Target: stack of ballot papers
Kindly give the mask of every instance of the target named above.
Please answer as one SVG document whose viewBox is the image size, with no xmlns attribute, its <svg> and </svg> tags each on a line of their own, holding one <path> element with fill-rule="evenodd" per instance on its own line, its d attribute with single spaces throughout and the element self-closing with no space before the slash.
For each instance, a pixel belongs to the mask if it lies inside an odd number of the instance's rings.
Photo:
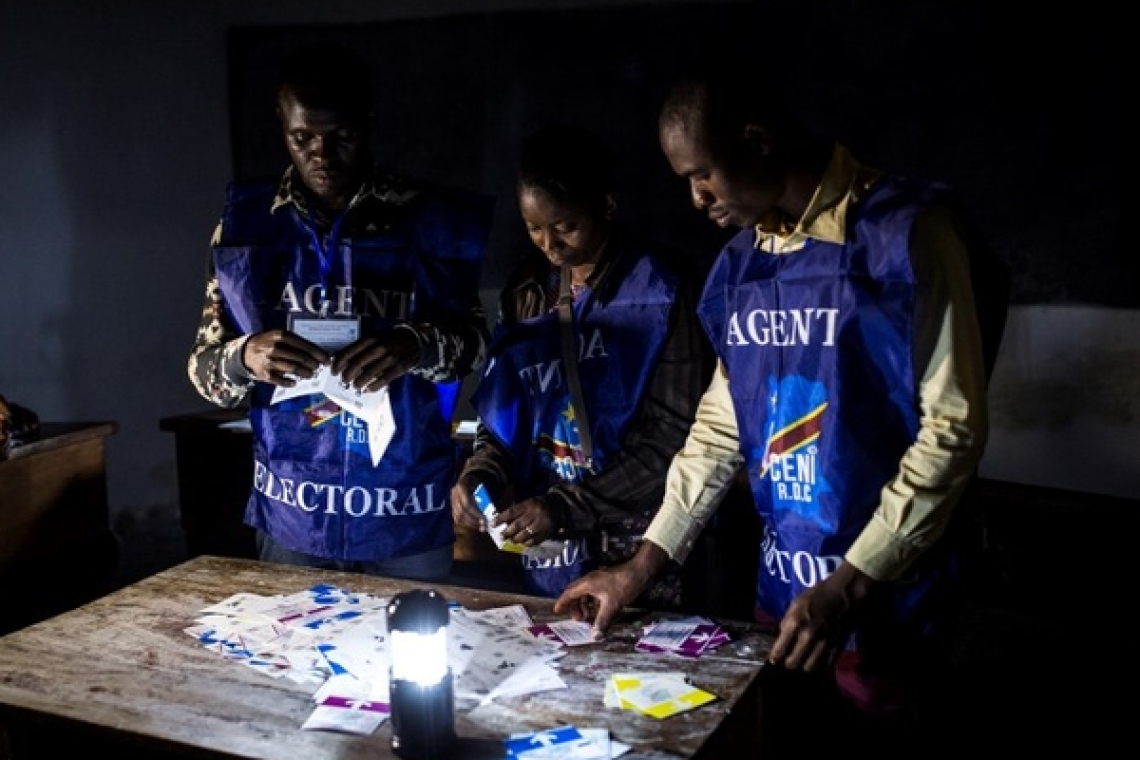
<svg viewBox="0 0 1140 760">
<path fill-rule="evenodd" d="M 692 659 L 700 657 L 703 653 L 713 650 L 730 640 L 728 634 L 715 622 L 706 618 L 696 616 L 675 620 L 663 620 L 647 626 L 635 647 L 638 652 L 664 653 Z"/>
<path fill-rule="evenodd" d="M 290 595 L 264 596 L 242 592 L 206 608 L 185 632 L 219 655 L 275 678 L 285 678 L 312 688 L 315 709 L 303 728 L 369 734 L 388 717 L 390 662 L 386 613 L 388 599 L 321 584 Z M 534 637 L 527 630 L 534 623 L 521 604 L 475 612 L 453 604 L 448 627 L 449 660 L 457 703 L 475 706 L 502 697 L 567 687 L 555 669 L 558 660 L 566 653 L 562 643 Z"/>
<path fill-rule="evenodd" d="M 661 719 L 701 706 L 717 699 L 716 695 L 693 686 L 683 672 L 633 672 L 612 674 L 605 685 L 603 701 L 607 707 L 631 710 L 654 718 Z"/>
</svg>

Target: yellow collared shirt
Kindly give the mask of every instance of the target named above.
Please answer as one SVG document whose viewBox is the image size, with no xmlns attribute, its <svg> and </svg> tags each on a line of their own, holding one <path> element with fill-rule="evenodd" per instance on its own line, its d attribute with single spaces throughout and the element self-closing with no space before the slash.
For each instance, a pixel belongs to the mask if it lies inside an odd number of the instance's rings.
<svg viewBox="0 0 1140 760">
<path fill-rule="evenodd" d="M 983 359 L 966 249 L 948 210 L 936 207 L 923 212 L 916 221 L 911 240 L 911 256 L 918 285 L 914 341 L 916 370 L 921 367 L 919 386 L 920 431 L 901 459 L 897 475 L 883 487 L 879 507 L 846 554 L 846 562 L 881 582 L 897 579 L 945 530 L 960 495 L 975 470 L 984 449 L 988 428 Z M 687 557 L 743 463 L 735 414 L 723 365 L 719 365 L 703 397 L 685 446 L 670 464 L 663 505 L 645 535 L 679 563 Z M 795 255 L 809 238 L 844 243 L 848 210 L 879 175 L 857 163 L 843 146 L 836 144 L 830 163 L 801 220 L 790 231 L 777 225 L 757 226 L 755 246 L 777 255 Z"/>
</svg>

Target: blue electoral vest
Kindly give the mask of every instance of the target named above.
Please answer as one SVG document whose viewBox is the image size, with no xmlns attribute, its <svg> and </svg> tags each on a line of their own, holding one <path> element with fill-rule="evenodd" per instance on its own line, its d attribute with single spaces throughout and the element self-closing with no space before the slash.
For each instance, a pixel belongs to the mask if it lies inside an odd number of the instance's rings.
<svg viewBox="0 0 1140 760">
<path fill-rule="evenodd" d="M 901 457 L 919 431 L 919 408 L 912 348 L 916 291 L 907 243 L 917 212 L 938 188 L 884 178 L 850 211 L 847 241 L 843 246 L 811 239 L 801 251 L 777 256 L 755 248 L 753 230 L 739 232 L 723 249 L 706 282 L 698 313 L 727 371 L 754 503 L 764 525 L 756 591 L 758 612 L 779 620 L 795 596 L 833 572 L 880 502 L 880 490 L 896 475 Z M 936 562 L 917 563 L 914 573 L 897 583 L 884 624 L 906 626 L 920 633 L 925 626 L 922 599 L 950 567 L 943 556 Z"/>
<path fill-rule="evenodd" d="M 605 298 L 588 287 L 575 301 L 573 309 L 579 369 L 593 446 L 592 470 L 584 460 L 578 426 L 570 405 L 570 391 L 563 366 L 559 316 L 552 311 L 505 328 L 498 324 L 484 375 L 470 400 L 484 425 L 511 453 L 516 501 L 543 494 L 556 481 L 576 482 L 606 466 L 607 459 L 618 451 L 623 436 L 636 411 L 667 338 L 671 310 L 678 284 L 673 272 L 650 254 L 626 249 L 609 274 Z M 561 556 L 543 559 L 523 555 L 527 582 L 533 592 L 556 597 L 567 583 L 596 566 L 584 539 L 565 540 Z"/>
<path fill-rule="evenodd" d="M 275 386 L 258 382 L 249 397 L 254 446 L 254 481 L 245 522 L 270 534 L 277 543 L 298 552 L 345 560 L 383 560 L 435 550 L 455 541 L 448 497 L 460 453 L 450 430 L 459 383 L 434 384 L 409 372 L 388 386 L 396 431 L 378 465 L 372 465 L 365 423 L 319 394 L 270 403 Z M 214 261 L 227 310 L 242 333 L 287 327 L 289 315 L 312 317 L 321 313 L 320 293 L 326 288 L 329 315 L 360 317 L 362 337 L 405 320 L 426 321 L 467 313 L 478 282 L 489 228 L 489 205 L 443 194 L 424 193 L 399 210 L 390 223 L 361 235 L 342 237 L 324 259 L 315 246 L 328 247 L 328 237 L 320 235 L 290 204 L 269 212 L 277 184 L 233 183 L 228 190 L 220 244 L 214 248 Z"/>
</svg>

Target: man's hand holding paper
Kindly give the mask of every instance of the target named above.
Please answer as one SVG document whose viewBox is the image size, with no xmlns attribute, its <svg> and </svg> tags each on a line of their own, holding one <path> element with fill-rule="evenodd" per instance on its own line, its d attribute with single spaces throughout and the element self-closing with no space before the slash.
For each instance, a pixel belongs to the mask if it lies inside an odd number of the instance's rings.
<svg viewBox="0 0 1140 760">
<path fill-rule="evenodd" d="M 343 409 L 361 418 L 367 424 L 371 458 L 374 466 L 378 464 L 394 434 L 395 428 L 387 385 L 414 366 L 420 354 L 419 342 L 411 330 L 392 330 L 377 338 L 358 339 L 360 322 L 355 319 L 294 319 L 290 325 L 303 342 L 318 346 L 326 358 L 310 376 L 294 375 L 291 386 L 278 385 L 273 394 L 272 404 L 302 395 L 323 394 Z M 340 351 L 334 355 L 325 352 Z"/>
<path fill-rule="evenodd" d="M 358 340 L 335 354 L 332 363 L 332 371 L 343 379 L 345 383 L 363 392 L 374 391 L 386 386 L 402 375 L 415 368 L 421 357 L 421 345 L 416 332 L 409 326 L 395 328 Z"/>
<path fill-rule="evenodd" d="M 249 336 L 242 350 L 242 363 L 254 379 L 275 385 L 279 388 L 292 388 L 309 380 L 324 365 L 331 361 L 331 356 L 326 349 L 289 330 L 270 330 Z"/>
</svg>

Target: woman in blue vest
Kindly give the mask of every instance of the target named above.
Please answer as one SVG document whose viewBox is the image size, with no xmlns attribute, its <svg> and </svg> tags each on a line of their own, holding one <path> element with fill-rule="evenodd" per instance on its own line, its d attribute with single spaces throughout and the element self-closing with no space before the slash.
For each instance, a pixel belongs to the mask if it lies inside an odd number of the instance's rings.
<svg viewBox="0 0 1140 760">
<path fill-rule="evenodd" d="M 372 126 L 372 85 L 364 61 L 342 46 L 321 43 L 296 50 L 282 64 L 277 92 L 277 111 L 292 164 L 280 179 L 232 182 L 212 244 L 203 317 L 188 365 L 190 378 L 203 398 L 225 408 L 248 402 L 253 435 L 254 477 L 244 520 L 254 528 L 261 560 L 437 581 L 450 574 L 454 532 L 447 500 L 461 454 L 451 435 L 451 420 L 460 380 L 481 367 L 489 334 L 477 289 L 492 211 L 487 200 L 424 184 L 374 167 L 369 142 Z M 305 386 L 326 372 L 338 385 Z"/>
<path fill-rule="evenodd" d="M 633 235 L 618 224 L 613 155 L 596 134 L 575 125 L 553 125 L 535 132 L 523 148 L 517 185 L 519 209 L 534 249 L 520 263 L 501 292 L 499 313 L 486 368 L 471 400 L 479 418 L 476 444 L 451 495 L 455 522 L 477 531 L 502 525 L 504 539 L 527 547 L 521 558 L 531 592 L 556 597 L 570 580 L 601 564 L 606 566 L 632 553 L 662 496 L 666 466 L 684 439 L 711 368 L 711 351 L 694 314 L 691 288 L 699 279 L 679 268 L 674 252 Z M 668 605 L 680 602 L 679 575 L 666 573 L 645 596 L 647 602 Z M 489 527 L 471 496 L 482 483 L 500 511 Z M 575 373 L 581 395 L 575 397 Z"/>
</svg>

